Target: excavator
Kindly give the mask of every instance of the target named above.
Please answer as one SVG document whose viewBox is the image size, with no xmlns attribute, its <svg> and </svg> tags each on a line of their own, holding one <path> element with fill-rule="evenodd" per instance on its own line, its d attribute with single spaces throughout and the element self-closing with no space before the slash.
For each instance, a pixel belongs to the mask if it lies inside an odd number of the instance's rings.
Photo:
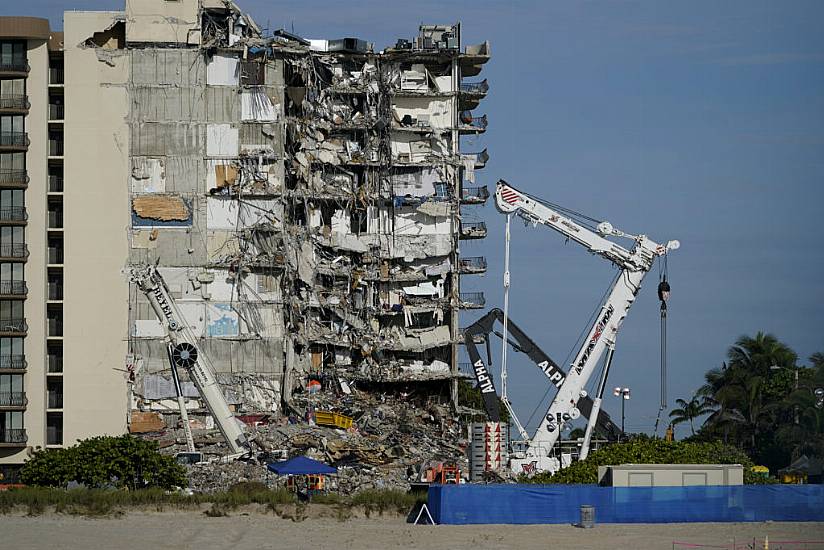
<svg viewBox="0 0 824 550">
<path fill-rule="evenodd" d="M 600 409 L 618 332 L 655 260 L 680 247 L 679 241 L 672 240 L 660 245 L 643 234 L 635 235 L 618 230 L 606 221 L 599 221 L 555 204 L 537 198 L 512 186 L 503 179 L 496 184 L 495 202 L 497 210 L 507 216 L 504 283 L 505 295 L 504 314 L 491 313 L 491 319 L 481 320 L 463 334 L 467 342 L 490 325 L 495 318 L 502 318 L 503 326 L 502 384 L 506 384 L 506 353 L 509 329 L 513 326 L 518 347 L 527 352 L 558 390 L 534 434 L 530 438 L 519 422 L 517 427 L 523 439 L 510 456 L 510 468 L 516 473 L 556 472 L 562 465 L 552 451 L 565 425 L 583 415 L 589 417 L 580 459 L 587 457 L 593 431 L 597 424 L 612 437 L 621 432 Z M 602 257 L 617 267 L 618 271 L 583 340 L 566 372 L 539 350 L 527 336 L 508 320 L 508 296 L 510 284 L 509 258 L 510 225 L 513 214 L 522 218 L 527 225 L 542 225 L 559 233 L 568 240 L 579 244 L 592 254 Z M 491 375 L 471 342 L 467 347 L 479 386 L 490 410 L 495 410 L 490 400 L 497 399 Z M 594 397 L 590 398 L 585 389 L 603 356 L 604 362 Z M 663 321 L 670 288 L 665 278 L 659 285 Z M 625 238 L 633 243 L 631 248 L 622 247 L 612 238 Z M 503 404 L 511 411 L 511 406 L 504 390 Z"/>
</svg>

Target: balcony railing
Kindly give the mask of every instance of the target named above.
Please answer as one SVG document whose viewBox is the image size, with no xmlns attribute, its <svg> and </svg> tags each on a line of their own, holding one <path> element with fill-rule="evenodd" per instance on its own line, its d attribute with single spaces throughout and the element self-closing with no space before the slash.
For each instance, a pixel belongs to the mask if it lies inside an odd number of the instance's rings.
<svg viewBox="0 0 824 550">
<path fill-rule="evenodd" d="M 459 269 L 461 273 L 479 273 L 487 271 L 487 262 L 486 258 L 482 256 L 476 257 L 463 257 L 459 258 Z"/>
<path fill-rule="evenodd" d="M 485 238 L 487 234 L 487 228 L 485 222 L 461 222 L 460 227 L 460 237 L 468 239 L 476 239 Z"/>
<path fill-rule="evenodd" d="M 27 367 L 27 363 L 26 359 L 24 355 L 0 355 L 0 369 L 15 370 L 25 370 Z"/>
<path fill-rule="evenodd" d="M 488 188 L 485 186 L 469 187 L 463 187 L 461 191 L 461 201 L 466 204 L 482 204 L 489 198 L 490 194 Z"/>
<path fill-rule="evenodd" d="M 56 120 L 63 120 L 65 112 L 65 105 L 59 104 L 49 104 L 49 120 L 53 121 Z"/>
<path fill-rule="evenodd" d="M 18 318 L 16 319 L 0 319 L 0 333 L 26 333 L 28 328 L 25 318 Z"/>
<path fill-rule="evenodd" d="M 58 318 L 53 318 L 48 318 L 48 337 L 63 337 L 63 320 Z"/>
<path fill-rule="evenodd" d="M 27 437 L 26 430 L 21 428 L 7 428 L 5 429 L 0 429 L 0 444 L 16 444 L 23 445 L 27 443 Z"/>
<path fill-rule="evenodd" d="M 5 95 L 0 95 L 0 109 L 13 110 L 27 110 L 30 106 L 28 99 L 26 95 Z"/>
<path fill-rule="evenodd" d="M 64 263 L 64 255 L 63 248 L 49 247 L 48 250 L 48 264 L 54 264 L 58 265 Z"/>
<path fill-rule="evenodd" d="M 27 406 L 27 400 L 25 392 L 2 392 L 0 395 L 0 407 L 13 408 L 21 408 Z"/>
<path fill-rule="evenodd" d="M 59 68 L 49 68 L 49 83 L 55 85 L 60 85 L 64 84 L 64 68 L 57 67 Z"/>
<path fill-rule="evenodd" d="M 63 139 L 49 139 L 49 156 L 55 157 L 58 156 L 63 156 L 64 152 L 64 143 Z"/>
<path fill-rule="evenodd" d="M 0 295 L 5 296 L 25 296 L 28 291 L 26 281 L 18 280 L 5 280 L 0 282 Z"/>
<path fill-rule="evenodd" d="M 11 59 L 10 61 L 0 62 L 0 72 L 26 72 L 30 71 L 30 67 L 26 59 L 24 58 L 22 59 Z"/>
<path fill-rule="evenodd" d="M 466 308 L 480 308 L 484 307 L 485 303 L 485 298 L 483 292 L 468 292 L 464 293 L 460 293 L 460 303 L 461 307 Z"/>
<path fill-rule="evenodd" d="M 0 258 L 23 259 L 27 258 L 29 254 L 28 249 L 26 244 L 0 244 Z"/>
<path fill-rule="evenodd" d="M 63 228 L 63 212 L 50 210 L 48 213 L 48 228 L 53 229 L 59 229 Z"/>
<path fill-rule="evenodd" d="M 50 355 L 48 357 L 48 373 L 63 373 L 63 358 L 58 356 Z"/>
<path fill-rule="evenodd" d="M 48 191 L 55 193 L 63 193 L 63 176 L 49 175 L 48 179 L 49 185 Z"/>
<path fill-rule="evenodd" d="M 58 283 L 48 283 L 48 299 L 55 301 L 63 300 L 63 285 Z"/>
<path fill-rule="evenodd" d="M 48 391 L 48 409 L 63 409 L 63 392 L 58 392 Z"/>
<path fill-rule="evenodd" d="M 27 220 L 27 212 L 25 206 L 12 206 L 10 207 L 0 207 L 0 222 L 22 222 Z"/>
<path fill-rule="evenodd" d="M 0 146 L 7 147 L 27 147 L 29 143 L 28 137 L 25 132 L 12 132 L 0 132 Z"/>
<path fill-rule="evenodd" d="M 467 129 L 473 131 L 484 131 L 487 127 L 488 123 L 487 114 L 480 117 L 474 117 L 468 112 L 461 113 L 460 119 L 461 129 Z"/>
<path fill-rule="evenodd" d="M 487 93 L 489 89 L 488 81 L 485 79 L 480 82 L 461 82 L 460 87 L 460 91 L 465 93 L 483 95 Z"/>
<path fill-rule="evenodd" d="M 26 170 L 0 170 L 0 185 L 26 185 L 29 180 Z"/>
</svg>

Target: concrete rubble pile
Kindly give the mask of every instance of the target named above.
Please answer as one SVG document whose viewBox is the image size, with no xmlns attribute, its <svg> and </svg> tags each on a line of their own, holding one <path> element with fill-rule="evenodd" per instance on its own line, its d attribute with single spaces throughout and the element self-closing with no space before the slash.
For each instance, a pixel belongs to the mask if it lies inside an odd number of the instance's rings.
<svg viewBox="0 0 824 550">
<path fill-rule="evenodd" d="M 293 404 L 306 412 L 303 419 L 296 414 L 248 428 L 260 445 L 281 458 L 303 455 L 337 466 L 340 473 L 330 480 L 331 488 L 345 495 L 369 488 L 407 489 L 417 477 L 421 466 L 433 461 L 455 464 L 465 473 L 468 467 L 466 431 L 447 403 L 440 404 L 426 397 L 417 397 L 414 388 L 405 391 L 385 392 L 350 390 L 350 395 L 340 396 L 328 391 L 295 396 Z M 240 481 L 261 481 L 273 487 L 281 485 L 286 481 L 268 473 L 264 465 L 239 462 L 225 463 L 215 462 L 189 467 L 190 486 L 193 490 L 208 492 L 227 489 Z M 225 446 L 217 430 L 194 430 L 194 438 L 199 450 L 214 457 L 227 453 Z M 319 410 L 338 412 L 354 419 L 353 427 L 347 430 L 317 425 L 304 419 Z M 185 451 L 185 441 L 182 430 L 171 430 L 159 439 L 165 453 Z"/>
</svg>

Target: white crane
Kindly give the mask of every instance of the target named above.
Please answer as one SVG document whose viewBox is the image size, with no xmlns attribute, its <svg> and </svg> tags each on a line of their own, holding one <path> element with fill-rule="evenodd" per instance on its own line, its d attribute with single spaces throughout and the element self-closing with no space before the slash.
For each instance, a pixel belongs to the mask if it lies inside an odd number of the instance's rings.
<svg viewBox="0 0 824 550">
<path fill-rule="evenodd" d="M 211 362 L 206 355 L 199 352 L 195 335 L 180 312 L 164 280 L 155 265 L 131 266 L 129 273 L 130 280 L 145 294 L 165 330 L 169 346 L 169 356 L 177 389 L 189 450 L 193 452 L 193 442 L 184 416 L 186 412 L 177 378 L 176 367 L 181 367 L 187 370 L 226 441 L 232 455 L 238 457 L 251 453 L 252 449 L 248 438 L 230 410 L 227 402 L 216 380 Z"/>
<path fill-rule="evenodd" d="M 618 267 L 620 271 L 573 361 L 565 378 L 534 436 L 526 442 L 522 451 L 513 454 L 509 465 L 515 472 L 556 471 L 561 465 L 551 453 L 565 423 L 579 417 L 578 400 L 587 394 L 584 389 L 605 351 L 609 350 L 598 393 L 595 397 L 584 443 L 587 452 L 594 422 L 598 416 L 604 383 L 619 329 L 634 301 L 643 280 L 658 256 L 663 256 L 680 246 L 678 241 L 670 241 L 665 244 L 658 244 L 644 235 L 633 235 L 617 230 L 608 222 L 599 222 L 594 230 L 561 213 L 562 208 L 538 200 L 500 180 L 496 187 L 496 208 L 504 214 L 516 214 L 533 225 L 541 224 L 555 230 L 568 239 L 581 244 L 590 252 L 606 259 Z M 605 237 L 625 237 L 635 242 L 631 251 Z"/>
</svg>

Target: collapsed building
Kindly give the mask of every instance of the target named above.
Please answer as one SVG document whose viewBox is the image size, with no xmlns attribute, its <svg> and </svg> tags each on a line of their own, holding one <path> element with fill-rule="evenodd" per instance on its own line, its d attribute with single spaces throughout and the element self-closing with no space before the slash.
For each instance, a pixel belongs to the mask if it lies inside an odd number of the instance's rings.
<svg viewBox="0 0 824 550">
<path fill-rule="evenodd" d="M 359 39 L 309 40 L 281 30 L 268 35 L 230 0 L 183 1 L 173 21 L 156 16 L 146 0 L 128 0 L 126 12 L 86 42 L 103 64 L 126 64 L 130 220 L 128 264 L 157 264 L 183 316 L 201 338 L 200 349 L 211 358 L 227 399 L 238 414 L 306 412 L 292 405 L 292 395 L 311 391 L 313 382 L 348 393 L 351 387 L 425 383 L 427 390 L 456 405 L 458 312 L 484 306 L 482 293 L 461 293 L 460 275 L 482 273 L 486 267 L 484 258 L 460 256 L 460 241 L 485 237 L 485 224 L 467 217 L 462 206 L 483 204 L 490 194 L 474 175 L 488 160 L 486 151 L 462 152 L 461 136 L 483 134 L 488 119 L 473 112 L 488 91 L 487 81 L 463 82 L 465 76 L 476 76 L 489 58 L 489 44 L 462 47 L 460 25 L 421 25 L 418 36 L 376 53 L 372 44 Z M 129 360 L 133 432 L 157 421 L 159 412 L 168 427 L 177 421 L 175 391 L 169 372 L 164 329 L 142 294 L 131 287 L 129 302 Z M 192 383 L 183 383 L 194 420 L 207 412 Z"/>
<path fill-rule="evenodd" d="M 489 45 L 464 46 L 460 25 L 421 25 L 417 36 L 381 50 L 357 38 L 310 40 L 285 31 L 266 31 L 230 0 L 126 0 L 124 11 L 65 11 L 63 33 L 53 32 L 45 19 L 0 17 L 3 138 L 0 148 L 0 185 L 9 199 L 3 230 L 4 318 L 0 415 L 0 474 L 11 480 L 36 447 L 59 448 L 98 434 L 142 433 L 173 446 L 180 438 L 179 409 L 168 363 L 165 329 L 127 273 L 135 266 L 157 265 L 174 301 L 214 366 L 224 394 L 237 417 L 282 431 L 263 435 L 275 446 L 302 447 L 282 434 L 306 428 L 314 407 L 335 408 L 356 418 L 362 438 L 324 450 L 332 460 L 387 461 L 435 426 L 448 446 L 462 433 L 453 422 L 457 404 L 459 311 L 483 306 L 483 294 L 461 291 L 461 276 L 484 273 L 485 259 L 466 253 L 487 231 L 476 210 L 490 195 L 475 175 L 489 157 L 478 143 L 488 120 L 474 113 L 489 87 L 477 76 L 490 56 Z M 194 384 L 184 378 L 181 389 L 202 446 L 209 447 L 212 419 Z"/>
</svg>

